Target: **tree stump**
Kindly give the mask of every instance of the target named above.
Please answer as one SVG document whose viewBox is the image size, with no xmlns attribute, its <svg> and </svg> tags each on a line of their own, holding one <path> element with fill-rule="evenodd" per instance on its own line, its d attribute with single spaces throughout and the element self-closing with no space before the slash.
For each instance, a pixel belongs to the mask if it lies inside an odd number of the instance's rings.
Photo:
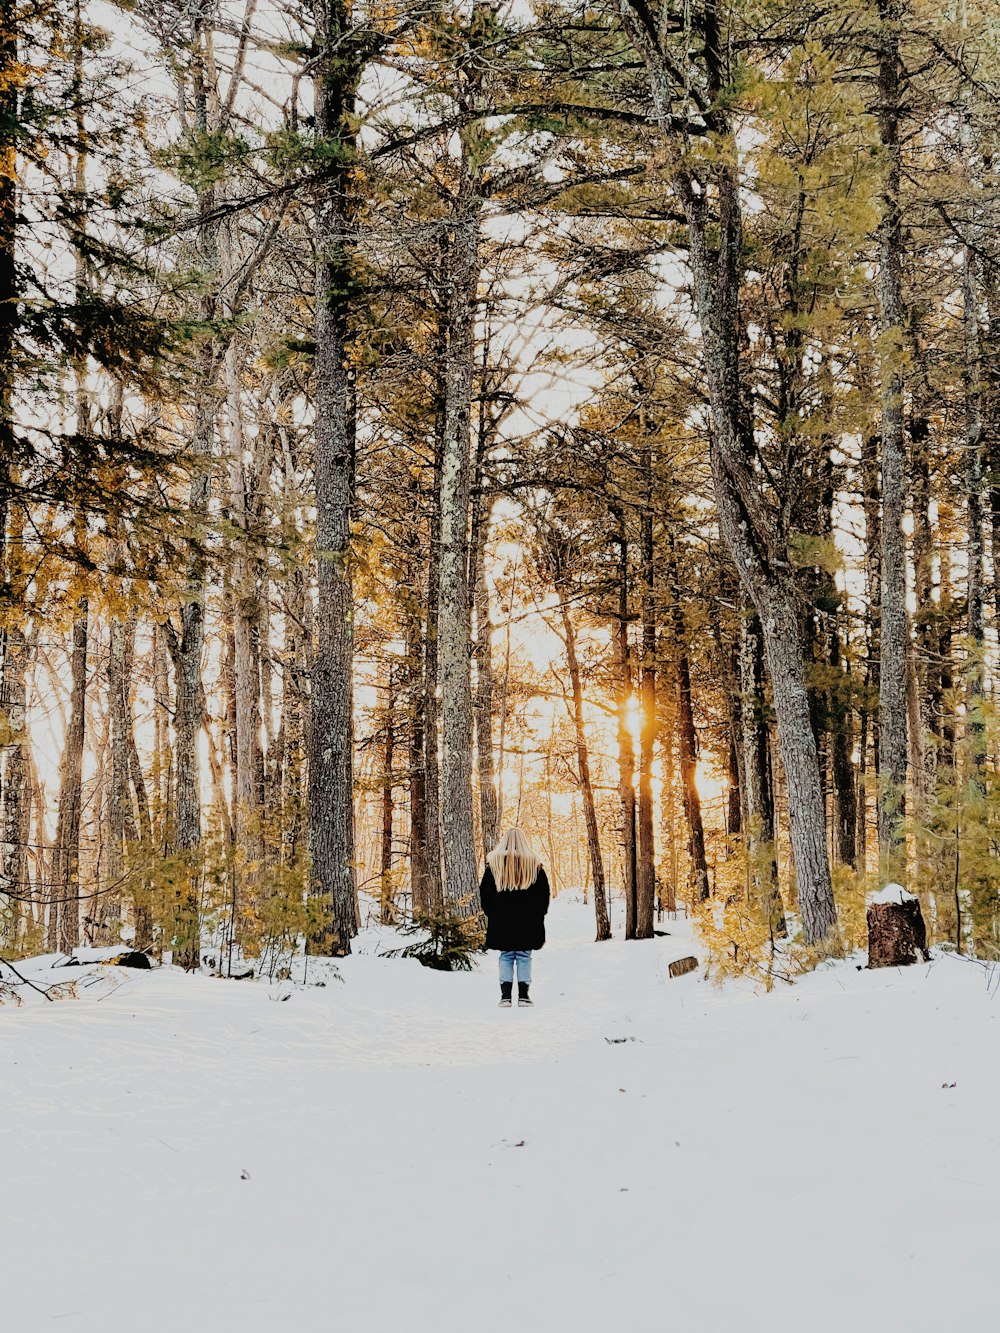
<svg viewBox="0 0 1000 1333">
<path fill-rule="evenodd" d="M 896 884 L 890 884 L 868 898 L 867 913 L 869 968 L 909 965 L 928 958 L 926 930 L 918 898 Z"/>
</svg>

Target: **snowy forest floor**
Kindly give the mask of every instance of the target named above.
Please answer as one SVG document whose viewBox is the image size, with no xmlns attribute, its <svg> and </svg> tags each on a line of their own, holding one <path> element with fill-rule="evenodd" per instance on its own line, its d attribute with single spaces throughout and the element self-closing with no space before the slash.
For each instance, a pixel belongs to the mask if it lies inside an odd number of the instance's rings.
<svg viewBox="0 0 1000 1333">
<path fill-rule="evenodd" d="M 327 1333 L 492 1333 L 499 1330 L 652 1333 L 671 1328 L 907 1332 L 988 1326 L 1000 1302 L 996 1209 L 1000 1183 L 1000 1003 L 987 968 L 946 955 L 925 966 L 871 973 L 840 963 L 766 996 L 734 984 L 720 990 L 693 974 L 669 981 L 667 962 L 691 950 L 686 922 L 664 922 L 670 938 L 593 945 L 591 911 L 565 894 L 552 905 L 547 948 L 536 956 L 535 1009 L 499 1011 L 494 954 L 472 974 L 445 975 L 377 955 L 379 932 L 365 932 L 337 983 L 307 988 L 115 969 L 81 969 L 80 1001 L 0 1008 L 1 1324 L 13 1333 L 130 1328 L 147 1333 Z"/>
</svg>

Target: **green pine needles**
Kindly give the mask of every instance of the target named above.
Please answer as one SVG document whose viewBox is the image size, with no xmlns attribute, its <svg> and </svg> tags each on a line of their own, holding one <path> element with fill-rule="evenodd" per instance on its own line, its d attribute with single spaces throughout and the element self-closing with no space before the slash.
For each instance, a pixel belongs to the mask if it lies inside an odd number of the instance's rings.
<svg viewBox="0 0 1000 1333">
<path fill-rule="evenodd" d="M 475 955 L 481 950 L 481 926 L 477 917 L 461 917 L 454 904 L 445 904 L 418 912 L 411 922 L 398 928 L 400 932 L 414 941 L 400 949 L 390 951 L 382 956 L 393 958 L 416 958 L 423 966 L 442 971 L 472 971 L 476 963 Z"/>
</svg>

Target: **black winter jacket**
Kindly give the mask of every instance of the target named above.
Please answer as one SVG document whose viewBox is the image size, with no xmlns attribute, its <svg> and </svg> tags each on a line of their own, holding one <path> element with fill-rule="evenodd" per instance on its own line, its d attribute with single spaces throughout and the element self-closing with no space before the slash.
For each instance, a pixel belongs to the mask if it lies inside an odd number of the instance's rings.
<svg viewBox="0 0 1000 1333">
<path fill-rule="evenodd" d="M 544 919 L 548 909 L 550 893 L 547 877 L 543 868 L 539 868 L 536 878 L 528 888 L 521 890 L 498 891 L 492 869 L 487 865 L 480 887 L 480 897 L 483 911 L 487 918 L 486 948 L 503 951 L 524 951 L 540 949 L 545 943 Z"/>
</svg>

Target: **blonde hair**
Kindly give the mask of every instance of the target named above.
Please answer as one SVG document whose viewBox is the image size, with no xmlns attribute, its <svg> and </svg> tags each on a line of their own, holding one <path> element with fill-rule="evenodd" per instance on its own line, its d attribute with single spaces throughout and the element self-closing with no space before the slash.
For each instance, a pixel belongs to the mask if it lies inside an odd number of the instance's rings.
<svg viewBox="0 0 1000 1333">
<path fill-rule="evenodd" d="M 486 858 L 499 891 L 527 889 L 534 881 L 541 866 L 541 860 L 532 849 L 523 832 L 516 827 L 506 831 Z"/>
</svg>

